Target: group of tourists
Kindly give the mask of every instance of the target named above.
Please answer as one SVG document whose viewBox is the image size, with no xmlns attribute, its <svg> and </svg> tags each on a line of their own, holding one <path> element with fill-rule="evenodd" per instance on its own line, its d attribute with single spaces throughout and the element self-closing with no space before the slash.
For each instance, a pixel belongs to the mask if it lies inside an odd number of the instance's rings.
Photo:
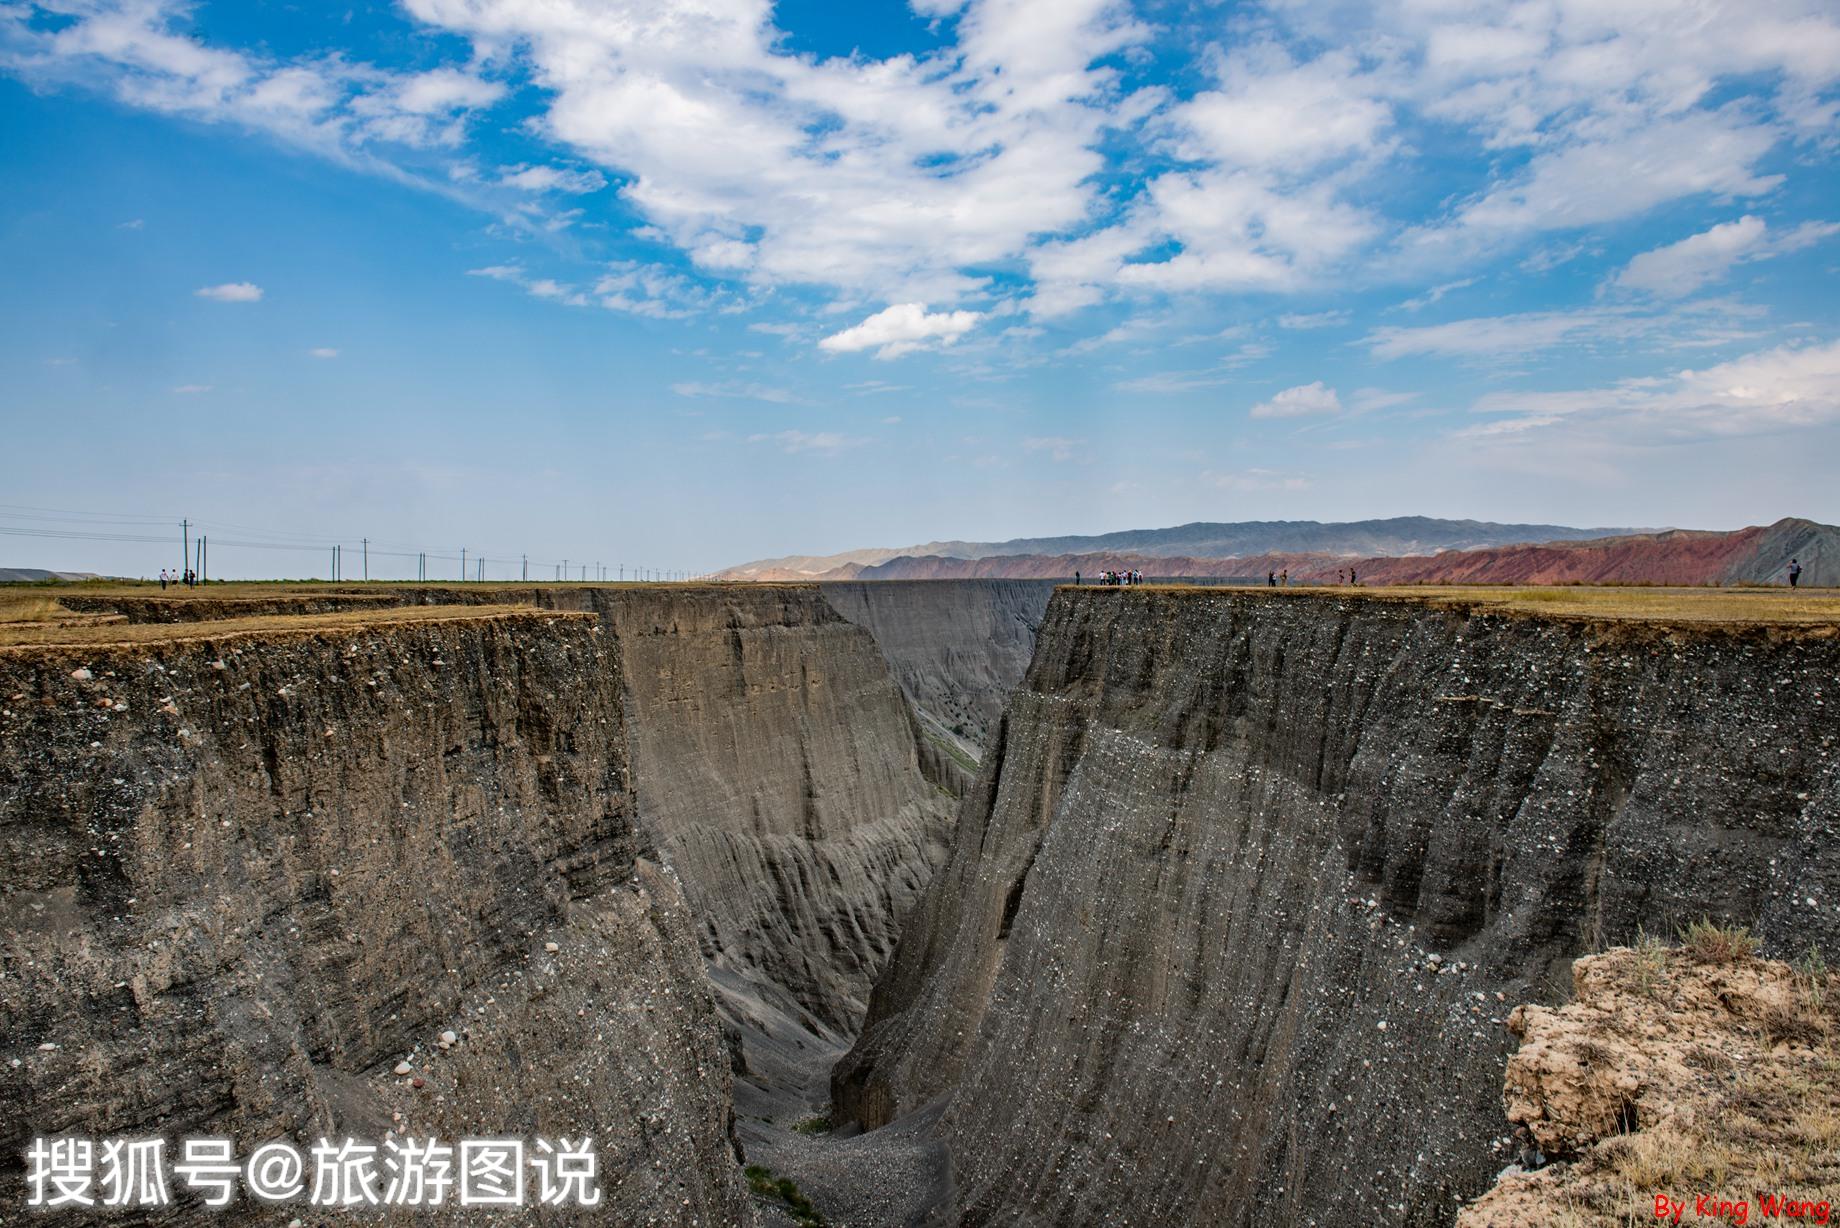
<svg viewBox="0 0 1840 1228">
<path fill-rule="evenodd" d="M 176 585 L 182 584 L 189 588 L 197 585 L 198 581 L 198 575 L 194 570 L 188 569 L 181 571 L 177 569 L 169 571 L 163 568 L 160 573 L 160 581 L 161 589 L 165 590 L 169 584 Z"/>
<path fill-rule="evenodd" d="M 1112 571 L 1108 570 L 1097 573 L 1096 582 L 1101 585 L 1122 586 L 1139 585 L 1143 583 L 1143 573 L 1139 570 Z M 1075 575 L 1076 586 L 1083 584 L 1082 572 L 1076 570 Z"/>
<path fill-rule="evenodd" d="M 1267 582 L 1268 587 L 1289 586 L 1288 568 L 1281 571 L 1268 571 Z M 1338 570 L 1336 584 L 1341 585 L 1353 585 L 1358 584 L 1358 578 L 1356 570 L 1352 567 Z"/>
</svg>

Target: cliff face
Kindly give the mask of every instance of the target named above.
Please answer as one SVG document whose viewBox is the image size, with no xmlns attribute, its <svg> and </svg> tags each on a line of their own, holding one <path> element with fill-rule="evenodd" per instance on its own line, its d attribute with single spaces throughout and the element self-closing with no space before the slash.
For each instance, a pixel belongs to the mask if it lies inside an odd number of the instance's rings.
<svg viewBox="0 0 1840 1228">
<path fill-rule="evenodd" d="M 1839 639 L 1806 634 L 1610 627 L 1353 598 L 1221 591 L 1061 590 L 1050 605 L 1035 660 L 960 811 L 952 855 L 926 893 L 873 1000 L 866 1033 L 833 1078 L 839 1114 L 871 1126 L 940 1102 L 956 1179 L 951 1212 L 967 1223 L 1445 1224 L 1506 1162 L 1498 1096 L 1508 1048 L 1504 1003 L 1552 998 L 1573 955 L 1700 917 L 1759 924 L 1783 952 L 1840 935 L 1834 880 Z"/>
<path fill-rule="evenodd" d="M 230 1134 L 248 1146 L 278 1135 L 593 1135 L 608 1208 L 625 1222 L 752 1223 L 753 1212 L 732 1160 L 727 1058 L 678 891 L 636 821 L 619 657 L 592 618 L 530 614 L 213 639 L 208 633 L 151 646 L 0 653 L 0 882 L 0 1026 L 10 1066 L 0 1088 L 0 1200 L 21 1206 L 20 1159 L 30 1134 Z M 210 1218 L 194 1205 L 171 1210 L 175 1223 Z M 423 1087 L 391 1072 L 406 1059 Z"/>
<path fill-rule="evenodd" d="M 867 632 L 837 615 L 813 587 L 725 589 L 588 590 L 619 646 L 626 686 L 639 814 L 667 860 L 681 875 L 720 985 L 739 989 L 737 1008 L 742 1014 L 764 1004 L 808 1016 L 840 1039 L 860 1026 L 871 986 L 893 954 L 900 925 L 946 851 L 950 806 L 921 776 L 914 727 L 899 689 Z"/>
<path fill-rule="evenodd" d="M 120 603 L 134 623 L 186 623 L 137 645 L 0 649 L 0 902 L 0 1034 L 10 1066 L 0 1084 L 0 1200 L 22 1198 L 20 1161 L 30 1134 L 230 1134 L 248 1147 L 275 1135 L 594 1136 L 608 1212 L 619 1223 L 751 1224 L 756 1216 L 735 1158 L 732 1066 L 749 1073 L 745 1095 L 801 1095 L 814 1063 L 843 1050 L 895 945 L 899 924 L 945 851 L 950 808 L 920 773 L 914 719 L 867 631 L 841 618 L 811 586 L 387 589 L 335 607 L 309 593 L 310 617 L 212 626 L 218 618 L 299 614 L 288 595 Z M 465 609 L 483 602 L 544 605 L 524 613 Z M 454 605 L 455 610 L 390 611 L 389 604 Z"/>
<path fill-rule="evenodd" d="M 845 618 L 870 632 L 911 704 L 931 728 L 953 735 L 976 756 L 996 725 L 1006 699 L 1023 678 L 1032 655 L 1054 582 L 970 580 L 855 583 L 826 583 L 820 586 L 825 598 Z"/>
</svg>

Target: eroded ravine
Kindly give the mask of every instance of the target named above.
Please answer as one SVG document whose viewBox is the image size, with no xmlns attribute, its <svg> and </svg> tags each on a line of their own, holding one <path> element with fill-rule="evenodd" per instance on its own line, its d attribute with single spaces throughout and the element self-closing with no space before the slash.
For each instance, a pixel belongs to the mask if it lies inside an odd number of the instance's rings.
<svg viewBox="0 0 1840 1228">
<path fill-rule="evenodd" d="M 1566 961 L 1583 950 L 1703 915 L 1756 926 L 1782 954 L 1840 938 L 1834 843 L 1840 751 L 1832 708 L 1840 645 L 1823 630 L 1638 627 L 1322 594 L 1061 590 L 1049 605 L 1026 681 L 988 725 L 982 763 L 954 817 L 912 703 L 981 712 L 1031 629 L 1017 593 L 891 584 L 846 619 L 812 586 L 421 588 L 316 597 L 330 614 L 232 634 L 210 625 L 227 607 L 148 644 L 0 650 L 0 788 L 4 1197 L 16 1197 L 29 1133 L 594 1133 L 611 1223 L 789 1224 L 784 1199 L 749 1195 L 743 1162 L 794 1182 L 830 1224 L 1445 1224 L 1501 1167 L 1500 1088 L 1508 1004 L 1554 1000 Z M 494 605 L 396 619 L 389 604 Z M 203 1222 L 187 1205 L 149 1222 Z M 155 603 L 137 621 L 187 617 Z"/>
<path fill-rule="evenodd" d="M 1554 1000 L 1573 955 L 1702 917 L 1754 926 L 1785 955 L 1840 937 L 1835 836 L 1840 641 L 1830 631 L 1608 624 L 1351 596 L 1061 589 L 1050 606 L 1034 662 L 959 813 L 952 856 L 924 897 L 872 1002 L 869 1027 L 834 1079 L 839 1115 L 870 1127 L 936 1117 L 954 1178 L 944 1222 L 978 1224 L 1447 1224 L 1508 1158 L 1499 1109 L 1509 1004 Z"/>
</svg>

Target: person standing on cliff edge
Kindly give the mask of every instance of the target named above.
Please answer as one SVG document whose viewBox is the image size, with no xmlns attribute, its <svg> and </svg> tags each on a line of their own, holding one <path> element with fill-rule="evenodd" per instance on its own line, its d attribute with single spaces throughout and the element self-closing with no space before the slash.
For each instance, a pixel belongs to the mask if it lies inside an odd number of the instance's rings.
<svg viewBox="0 0 1840 1228">
<path fill-rule="evenodd" d="M 1797 559 L 1792 558 L 1788 568 L 1788 578 L 1790 587 L 1794 588 L 1798 586 L 1800 576 L 1803 570 Z"/>
</svg>

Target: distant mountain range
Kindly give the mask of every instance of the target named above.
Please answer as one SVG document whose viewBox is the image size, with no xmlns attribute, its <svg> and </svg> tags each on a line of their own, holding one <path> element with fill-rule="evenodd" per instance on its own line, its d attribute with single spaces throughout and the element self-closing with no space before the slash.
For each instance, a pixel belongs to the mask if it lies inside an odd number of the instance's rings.
<svg viewBox="0 0 1840 1228">
<path fill-rule="evenodd" d="M 1419 555 L 1520 543 L 1590 539 L 1650 531 L 1624 528 L 1584 528 L 1538 524 L 1507 524 L 1416 516 L 1340 523 L 1310 521 L 1196 522 L 1170 528 L 1131 530 L 1095 535 L 1012 539 L 999 542 L 938 541 L 904 547 L 863 549 L 822 556 L 796 555 L 744 563 L 719 573 L 722 578 L 760 580 L 924 577 L 933 560 L 974 561 L 1025 557 L 1128 556 L 1139 559 L 1216 560 L 1280 554 L 1319 554 L 1349 558 Z M 917 570 L 877 576 L 864 574 L 907 559 Z M 1031 564 L 1009 563 L 1023 570 L 994 570 L 988 575 L 1038 575 Z M 949 574 L 985 574 L 981 571 L 953 572 Z M 1156 574 L 1171 574 L 1162 566 Z"/>
<path fill-rule="evenodd" d="M 1796 518 L 1730 531 L 1597 529 L 1404 518 L 1346 524 L 1291 522 L 1192 525 L 1089 537 L 1031 539 L 1002 543 L 935 543 L 901 552 L 859 551 L 844 555 L 761 561 L 722 573 L 730 579 L 837 579 L 1068 578 L 1111 570 L 1140 570 L 1148 576 L 1263 581 L 1269 572 L 1288 572 L 1293 583 L 1334 582 L 1352 568 L 1363 583 L 1646 583 L 1676 585 L 1783 583 L 1790 559 L 1800 559 L 1805 586 L 1840 586 L 1840 528 Z M 959 554 L 940 553 L 935 547 L 959 548 Z"/>
<path fill-rule="evenodd" d="M 33 568 L 10 568 L 0 567 L 0 583 L 15 582 L 40 582 L 52 580 L 62 580 L 79 581 L 99 578 L 96 573 L 65 571 L 56 571 Z"/>
</svg>

